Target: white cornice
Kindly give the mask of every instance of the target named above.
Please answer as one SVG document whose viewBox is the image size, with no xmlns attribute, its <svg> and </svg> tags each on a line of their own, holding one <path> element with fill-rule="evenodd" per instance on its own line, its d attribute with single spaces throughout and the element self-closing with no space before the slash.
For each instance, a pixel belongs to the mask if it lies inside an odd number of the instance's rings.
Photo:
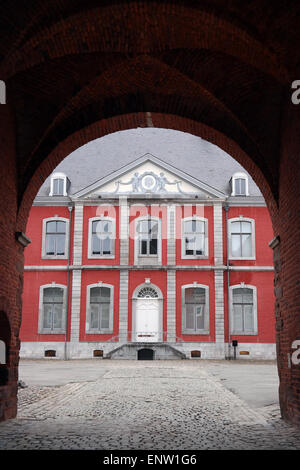
<svg viewBox="0 0 300 470">
<path fill-rule="evenodd" d="M 124 270 L 139 270 L 145 271 L 149 270 L 153 271 L 156 270 L 169 271 L 173 270 L 201 271 L 217 270 L 226 271 L 227 267 L 224 265 L 158 265 L 149 265 L 142 266 L 132 265 L 72 265 L 68 268 L 71 270 L 117 270 L 117 271 Z M 28 265 L 24 267 L 24 271 L 65 271 L 68 269 L 67 265 L 42 265 L 30 266 Z M 268 271 L 274 271 L 274 266 L 230 266 L 229 271 L 251 271 L 255 272 Z"/>
<path fill-rule="evenodd" d="M 84 188 L 73 195 L 75 197 L 87 197 L 101 187 L 117 178 L 119 178 L 124 175 L 128 172 L 134 170 L 142 164 L 149 161 L 149 162 L 153 163 L 162 169 L 166 170 L 178 176 L 187 182 L 195 186 L 209 195 L 213 197 L 222 198 L 227 196 L 221 191 L 199 180 L 179 169 L 171 165 L 156 157 L 149 153 L 147 153 L 136 160 L 124 166 L 118 170 Z"/>
</svg>

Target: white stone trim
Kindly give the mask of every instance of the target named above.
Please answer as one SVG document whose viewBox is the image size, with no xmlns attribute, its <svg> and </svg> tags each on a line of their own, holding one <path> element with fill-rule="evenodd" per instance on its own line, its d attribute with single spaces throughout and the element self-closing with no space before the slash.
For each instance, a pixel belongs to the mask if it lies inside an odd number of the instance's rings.
<svg viewBox="0 0 300 470">
<path fill-rule="evenodd" d="M 105 185 L 115 180 L 117 181 L 129 171 L 133 171 L 143 164 L 148 161 L 162 169 L 174 174 L 176 176 L 189 183 L 190 183 L 201 191 L 213 198 L 224 198 L 225 194 L 217 189 L 195 178 L 188 174 L 156 157 L 149 153 L 144 155 L 118 170 L 99 180 L 74 194 L 75 197 L 82 198 L 92 195 L 96 191 Z M 161 197 L 165 197 L 164 193 Z M 146 195 L 142 194 L 143 198 Z M 178 197 L 177 193 L 175 197 Z"/>
<path fill-rule="evenodd" d="M 104 283 L 101 281 L 87 286 L 86 305 L 86 334 L 108 334 L 113 333 L 113 328 L 114 306 L 114 286 L 110 284 Z M 110 299 L 109 322 L 109 329 L 100 330 L 90 329 L 90 292 L 93 287 L 106 287 L 110 289 Z"/>
<path fill-rule="evenodd" d="M 215 339 L 216 343 L 220 343 L 223 344 L 225 340 L 224 323 L 225 323 L 224 312 L 224 272 L 221 270 L 216 270 L 214 274 L 215 288 Z M 225 356 L 225 350 L 224 353 Z"/>
<path fill-rule="evenodd" d="M 181 320 L 182 322 L 182 334 L 187 335 L 205 335 L 209 334 L 209 320 L 210 322 L 209 313 L 209 286 L 201 284 L 194 282 L 195 283 L 186 284 L 181 286 L 182 308 L 182 316 Z M 188 288 L 201 288 L 205 289 L 205 320 L 204 318 L 205 327 L 204 329 L 195 331 L 185 330 L 185 315 L 186 311 L 185 302 L 185 290 Z"/>
<path fill-rule="evenodd" d="M 66 292 L 67 286 L 62 284 L 57 284 L 56 282 L 52 282 L 52 283 L 41 285 L 39 291 L 39 303 L 38 326 L 38 334 L 64 334 L 66 330 L 65 328 L 66 322 L 67 305 L 66 304 Z M 47 288 L 61 288 L 63 291 L 63 297 L 62 320 L 62 328 L 53 330 L 43 328 L 44 310 L 44 290 Z"/>
<path fill-rule="evenodd" d="M 56 216 L 47 218 L 43 219 L 42 224 L 42 249 L 41 258 L 44 259 L 68 259 L 69 249 L 68 243 L 69 239 L 69 229 L 70 231 L 69 223 L 69 219 L 64 217 Z M 46 227 L 48 222 L 52 222 L 53 221 L 57 221 L 64 222 L 66 223 L 65 244 L 65 254 L 63 255 L 47 255 L 46 252 Z"/>
<path fill-rule="evenodd" d="M 225 271 L 228 268 L 224 265 L 220 265 L 216 266 L 210 265 L 192 265 L 192 269 L 190 265 L 162 265 L 160 266 L 152 266 L 151 269 L 156 270 L 160 270 L 165 269 L 181 271 L 188 270 L 200 271 L 221 270 Z M 125 268 L 124 265 L 102 265 L 72 265 L 68 268 L 71 270 L 77 269 L 92 270 L 116 270 L 118 271 Z M 230 266 L 229 269 L 231 271 L 243 271 L 264 272 L 262 271 L 273 272 L 274 270 L 274 266 Z M 67 271 L 68 269 L 66 265 L 47 266 L 36 265 L 32 266 L 25 266 L 24 269 L 26 271 Z M 137 271 L 146 269 L 142 266 L 128 266 L 127 264 L 126 269 L 131 270 L 137 270 Z"/>
<path fill-rule="evenodd" d="M 81 270 L 73 270 L 72 279 L 72 296 L 71 315 L 70 342 L 79 342 L 80 330 L 80 317 L 81 295 Z"/>
<path fill-rule="evenodd" d="M 173 271 L 167 271 L 167 342 L 176 342 L 176 307 L 177 303 L 176 296 L 176 271 L 172 270 Z"/>
<path fill-rule="evenodd" d="M 176 205 L 170 205 L 168 206 L 167 207 L 167 264 L 170 265 L 175 265 L 176 263 Z"/>
<path fill-rule="evenodd" d="M 120 249 L 120 265 L 129 265 L 129 208 L 128 203 L 126 197 L 120 197 L 119 204 L 119 227 Z"/>
<path fill-rule="evenodd" d="M 257 300 L 257 290 L 256 286 L 245 284 L 242 282 L 239 284 L 233 285 L 229 287 L 229 304 L 230 326 L 230 335 L 243 336 L 258 335 L 258 322 L 257 315 L 258 317 Z M 245 332 L 241 332 L 233 330 L 233 324 L 234 319 L 233 314 L 233 290 L 237 288 L 245 288 L 253 290 L 253 331 Z"/>
<path fill-rule="evenodd" d="M 223 263 L 223 208 L 222 203 L 214 203 L 213 206 L 214 229 L 214 259 L 215 265 L 222 265 Z"/>
<path fill-rule="evenodd" d="M 73 264 L 76 265 L 81 265 L 82 263 L 82 253 L 83 231 L 83 205 L 81 204 L 76 203 L 74 207 L 74 222 L 73 245 Z"/>
<path fill-rule="evenodd" d="M 116 219 L 113 217 L 103 216 L 99 216 L 97 217 L 93 217 L 89 218 L 88 231 L 88 259 L 115 259 L 115 253 L 116 231 Z M 92 251 L 92 225 L 94 221 L 108 221 L 112 222 L 112 233 L 111 237 L 112 243 L 111 242 L 112 248 L 112 254 L 108 255 L 103 255 L 93 254 Z"/>
<path fill-rule="evenodd" d="M 120 277 L 119 300 L 119 342 L 127 342 L 128 338 L 128 297 L 129 275 L 128 270 L 121 270 L 120 273 Z"/>
<path fill-rule="evenodd" d="M 20 356 L 23 359 L 42 359 L 46 361 L 64 360 L 64 342 L 33 342 L 21 341 Z M 224 359 L 223 353 L 225 345 L 208 342 L 180 342 L 175 343 L 168 343 L 183 352 L 187 355 L 187 359 L 194 360 L 205 360 Z M 115 349 L 118 344 L 114 342 L 88 341 L 77 343 L 67 343 L 67 353 L 69 359 L 91 359 L 95 361 L 95 368 L 97 362 L 102 359 L 97 358 L 93 358 L 93 351 L 96 349 L 102 349 L 105 355 L 112 350 Z M 276 360 L 276 343 L 258 343 L 239 343 L 237 349 L 237 359 L 246 361 L 257 360 Z M 201 358 L 191 359 L 190 354 L 192 350 L 201 350 Z M 56 351 L 56 357 L 44 357 L 44 354 L 47 349 L 52 349 Z M 239 355 L 239 351 L 249 351 L 250 355 Z M 129 357 L 124 356 L 117 358 L 126 360 Z"/>
<path fill-rule="evenodd" d="M 228 226 L 229 248 L 229 260 L 256 260 L 256 250 L 255 229 L 255 220 L 251 218 L 245 217 L 241 215 L 239 217 L 231 218 L 228 219 Z M 232 254 L 232 223 L 235 222 L 250 222 L 251 224 L 251 244 L 252 256 L 250 257 L 234 257 Z"/>
</svg>

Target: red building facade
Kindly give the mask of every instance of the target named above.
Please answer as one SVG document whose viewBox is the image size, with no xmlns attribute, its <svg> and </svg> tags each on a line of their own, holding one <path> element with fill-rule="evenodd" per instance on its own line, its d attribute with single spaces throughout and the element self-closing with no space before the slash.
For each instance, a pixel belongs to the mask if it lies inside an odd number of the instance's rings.
<svg viewBox="0 0 300 470">
<path fill-rule="evenodd" d="M 26 232 L 31 241 L 25 252 L 25 271 L 21 336 L 21 357 L 41 358 L 51 354 L 59 358 L 89 358 L 98 355 L 109 358 L 143 358 L 164 359 L 196 357 L 218 359 L 233 356 L 232 340 L 237 340 L 237 357 L 255 359 L 275 359 L 275 339 L 272 252 L 268 245 L 273 236 L 271 222 L 263 197 L 249 194 L 248 175 L 242 172 L 233 173 L 226 193 L 151 155 L 148 154 L 71 195 L 69 191 L 69 174 L 55 173 L 51 176 L 49 195 L 36 200 L 31 212 Z"/>
</svg>

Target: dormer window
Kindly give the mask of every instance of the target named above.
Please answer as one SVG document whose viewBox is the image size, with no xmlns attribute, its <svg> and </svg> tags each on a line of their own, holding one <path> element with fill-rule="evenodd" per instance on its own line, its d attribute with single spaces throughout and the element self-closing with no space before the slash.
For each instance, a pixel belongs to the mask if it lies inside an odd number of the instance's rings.
<svg viewBox="0 0 300 470">
<path fill-rule="evenodd" d="M 55 178 L 57 179 L 53 179 L 53 195 L 63 195 L 64 193 L 64 179 L 60 178 Z"/>
<path fill-rule="evenodd" d="M 248 176 L 244 173 L 235 173 L 232 178 L 231 183 L 232 181 L 232 196 L 247 196 L 249 195 L 248 182 Z"/>
<path fill-rule="evenodd" d="M 61 173 L 53 173 L 51 177 L 50 191 L 49 196 L 67 196 L 67 192 L 68 186 L 69 181 L 65 174 Z"/>
</svg>

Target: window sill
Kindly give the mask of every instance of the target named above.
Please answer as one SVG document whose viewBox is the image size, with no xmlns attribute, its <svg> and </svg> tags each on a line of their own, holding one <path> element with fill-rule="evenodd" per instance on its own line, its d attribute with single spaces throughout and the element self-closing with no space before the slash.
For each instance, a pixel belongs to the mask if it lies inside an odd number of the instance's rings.
<svg viewBox="0 0 300 470">
<path fill-rule="evenodd" d="M 185 330 L 180 334 L 185 335 L 198 335 L 196 336 L 205 335 L 209 335 L 209 330 L 206 330 L 192 331 Z"/>
<path fill-rule="evenodd" d="M 44 255 L 40 258 L 44 260 L 52 259 L 54 260 L 57 259 L 66 259 L 67 261 L 68 257 L 67 255 Z"/>
<path fill-rule="evenodd" d="M 238 332 L 234 331 L 230 333 L 232 337 L 233 336 L 256 336 L 259 334 L 256 332 Z"/>
<path fill-rule="evenodd" d="M 94 255 L 90 254 L 89 256 L 88 254 L 88 259 L 115 259 L 115 255 Z"/>
<path fill-rule="evenodd" d="M 86 334 L 93 335 L 106 335 L 113 334 L 113 330 L 106 330 L 108 331 L 100 330 L 102 331 L 98 330 L 89 330 L 85 332 Z"/>
<path fill-rule="evenodd" d="M 43 331 L 38 331 L 38 334 L 41 335 L 60 335 L 65 334 L 65 331 L 63 330 L 52 330 L 46 331 L 48 330 L 41 330 Z"/>
</svg>

